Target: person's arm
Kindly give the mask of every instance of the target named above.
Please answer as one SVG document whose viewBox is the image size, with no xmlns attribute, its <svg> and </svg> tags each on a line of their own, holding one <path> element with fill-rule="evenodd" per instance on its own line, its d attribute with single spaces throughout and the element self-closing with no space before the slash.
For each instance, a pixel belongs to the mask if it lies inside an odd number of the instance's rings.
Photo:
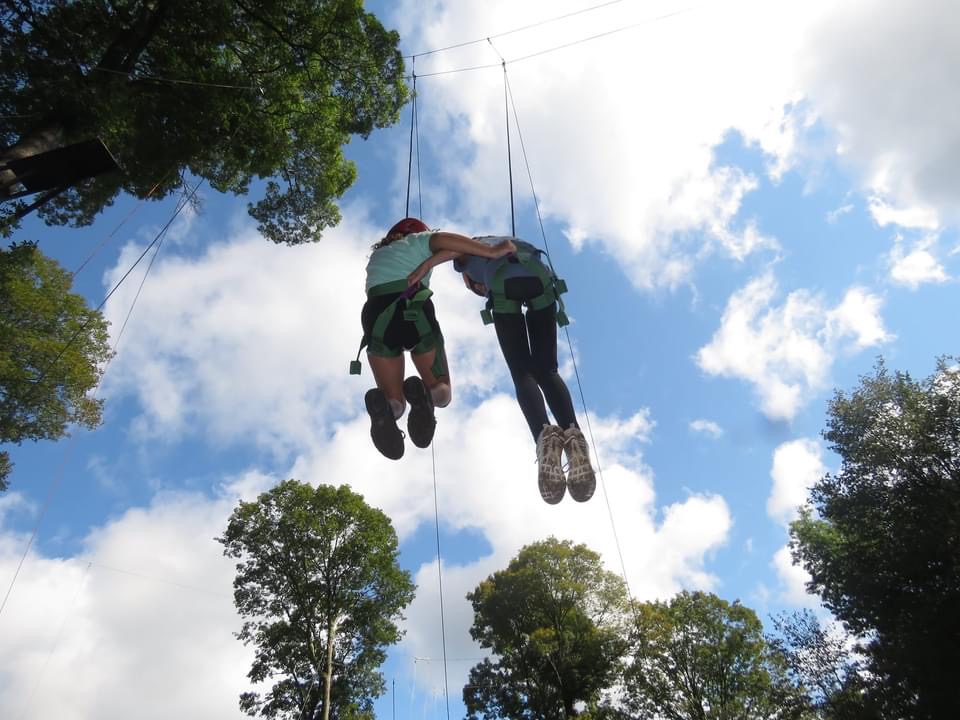
<svg viewBox="0 0 960 720">
<path fill-rule="evenodd" d="M 459 234 L 441 231 L 433 234 L 430 239 L 429 245 L 431 250 L 435 253 L 442 250 L 449 250 L 461 254 L 467 254 L 492 259 L 496 259 L 517 251 L 512 240 L 506 239 L 492 246 Z"/>
<path fill-rule="evenodd" d="M 457 252 L 450 250 L 441 250 L 435 252 L 428 258 L 421 263 L 408 277 L 408 287 L 416 284 L 422 280 L 431 269 L 438 265 L 460 257 L 463 253 Z"/>
</svg>

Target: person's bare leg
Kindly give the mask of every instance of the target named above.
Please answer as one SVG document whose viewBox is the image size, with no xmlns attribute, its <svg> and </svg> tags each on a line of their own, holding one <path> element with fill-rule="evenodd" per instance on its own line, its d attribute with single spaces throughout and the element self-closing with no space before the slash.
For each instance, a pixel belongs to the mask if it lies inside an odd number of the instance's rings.
<svg viewBox="0 0 960 720">
<path fill-rule="evenodd" d="M 445 407 L 451 403 L 452 395 L 449 367 L 443 367 L 443 374 L 435 376 L 432 369 L 436 356 L 436 348 L 423 353 L 411 355 L 413 362 L 426 387 L 430 392 L 435 407 Z"/>
<path fill-rule="evenodd" d="M 395 418 L 401 417 L 405 408 L 405 403 L 402 386 L 403 384 L 405 363 L 403 355 L 395 357 L 381 357 L 368 354 L 367 358 L 374 376 L 378 388 L 383 392 L 391 406 Z"/>
</svg>

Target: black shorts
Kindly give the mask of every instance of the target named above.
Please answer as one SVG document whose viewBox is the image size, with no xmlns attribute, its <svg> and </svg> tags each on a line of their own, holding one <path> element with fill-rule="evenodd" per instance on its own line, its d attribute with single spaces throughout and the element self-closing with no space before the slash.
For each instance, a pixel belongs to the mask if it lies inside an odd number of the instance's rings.
<svg viewBox="0 0 960 720">
<path fill-rule="evenodd" d="M 383 337 L 384 345 L 391 351 L 385 356 L 392 357 L 400 355 L 403 350 L 412 350 L 419 344 L 421 339 L 413 321 L 405 320 L 402 314 L 407 304 L 407 300 L 400 300 L 397 304 L 393 317 L 387 327 Z M 370 338 L 373 326 L 379 316 L 401 293 L 369 297 L 362 309 L 361 318 L 362 326 L 365 337 Z M 440 327 L 436 319 L 434 305 L 429 297 L 421 306 L 436 339 L 441 337 Z"/>
</svg>

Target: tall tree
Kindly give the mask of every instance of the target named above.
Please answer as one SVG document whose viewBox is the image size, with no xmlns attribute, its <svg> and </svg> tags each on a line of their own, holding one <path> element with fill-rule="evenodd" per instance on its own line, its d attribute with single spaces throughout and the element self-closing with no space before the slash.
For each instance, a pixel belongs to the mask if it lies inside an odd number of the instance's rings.
<svg viewBox="0 0 960 720">
<path fill-rule="evenodd" d="M 882 716 L 868 694 L 872 678 L 865 668 L 864 659 L 857 651 L 857 642 L 835 621 L 823 625 L 809 609 L 782 616 L 773 619 L 777 634 L 768 636 L 768 642 L 781 652 L 791 673 L 799 685 L 806 689 L 811 699 L 811 704 L 818 717 L 824 720 L 881 720 Z"/>
<path fill-rule="evenodd" d="M 99 381 L 105 364 L 111 355 L 108 339 L 108 324 L 99 311 L 88 308 L 83 297 L 70 291 L 73 277 L 55 261 L 46 256 L 32 243 L 16 243 L 8 248 L 0 248 L 0 443 L 20 444 L 26 440 L 57 439 L 67 434 L 68 426 L 73 423 L 89 428 L 97 427 L 101 420 L 102 401 L 92 398 L 89 393 Z M 0 453 L 0 490 L 6 489 L 6 479 L 12 467 L 7 451 Z"/>
<path fill-rule="evenodd" d="M 242 694 L 239 707 L 249 715 L 271 718 L 336 719 L 373 718 L 372 700 L 384 692 L 384 680 L 378 669 L 385 659 L 385 648 L 399 640 L 401 612 L 413 598 L 414 586 L 408 573 L 398 566 L 398 540 L 388 517 L 346 487 L 312 486 L 291 479 L 260 495 L 256 502 L 241 502 L 231 516 L 221 541 L 225 555 L 238 559 L 233 598 L 244 622 L 238 638 L 255 646 L 255 659 L 248 676 L 254 683 L 275 680 L 266 696 L 251 692 Z"/>
<path fill-rule="evenodd" d="M 548 720 L 575 716 L 578 703 L 594 704 L 618 674 L 620 659 L 626 647 L 626 613 L 628 604 L 624 580 L 604 569 L 599 555 L 584 546 L 551 538 L 522 548 L 506 569 L 492 574 L 467 596 L 475 610 L 471 636 L 496 656 L 495 660 L 487 659 L 472 668 L 462 695 L 470 716 L 490 720 L 501 717 Z"/>
<path fill-rule="evenodd" d="M 804 693 L 788 679 L 783 656 L 765 642 L 761 623 L 753 611 L 737 602 L 731 604 L 713 594 L 683 591 L 668 602 L 652 602 L 639 605 L 636 621 L 637 638 L 632 663 L 625 673 L 626 703 L 632 717 L 678 720 L 768 720 L 806 717 L 807 705 Z"/>
<path fill-rule="evenodd" d="M 825 475 L 810 491 L 810 505 L 790 528 L 792 557 L 812 575 L 808 588 L 819 594 L 828 608 L 856 635 L 869 638 L 866 647 L 870 670 L 879 680 L 879 696 L 889 717 L 918 718 L 960 717 L 960 698 L 956 679 L 960 673 L 960 561 L 960 376 L 953 358 L 939 358 L 936 372 L 920 381 L 903 372 L 889 372 L 881 361 L 850 395 L 838 391 L 829 406 L 825 437 L 842 460 L 838 473 Z"/>
<path fill-rule="evenodd" d="M 318 239 L 322 230 L 340 220 L 335 201 L 355 180 L 355 166 L 343 158 L 342 147 L 354 134 L 366 138 L 373 129 L 393 124 L 407 96 L 397 32 L 389 31 L 357 0 L 21 0 L 0 2 L 0 163 L 99 135 L 124 170 L 85 181 L 40 210 L 47 223 L 86 225 L 123 190 L 139 197 L 161 198 L 182 186 L 184 172 L 204 178 L 218 191 L 246 194 L 253 178 L 270 178 L 263 198 L 248 207 L 263 233 L 274 242 L 295 243 Z M 12 174 L 0 174 L 0 199 L 12 191 Z M 17 203 L 7 203 L 0 218 L 9 221 Z"/>
</svg>

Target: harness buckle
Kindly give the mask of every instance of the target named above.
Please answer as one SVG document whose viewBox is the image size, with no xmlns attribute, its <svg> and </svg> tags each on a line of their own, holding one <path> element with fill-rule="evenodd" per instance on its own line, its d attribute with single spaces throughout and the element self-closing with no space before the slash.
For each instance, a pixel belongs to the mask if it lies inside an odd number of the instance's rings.
<svg viewBox="0 0 960 720">
<path fill-rule="evenodd" d="M 354 360 L 350 362 L 350 371 L 349 371 L 351 375 L 361 375 L 362 369 L 362 363 L 358 360 Z"/>
<path fill-rule="evenodd" d="M 568 290 L 565 280 L 558 278 L 554 278 L 553 283 L 555 291 L 558 295 L 561 294 L 566 293 Z"/>
<path fill-rule="evenodd" d="M 568 326 L 570 322 L 565 310 L 561 308 L 557 310 L 556 316 L 556 320 L 559 327 L 563 327 Z"/>
<path fill-rule="evenodd" d="M 481 310 L 481 317 L 483 321 L 484 325 L 488 325 L 494 323 L 493 315 L 490 309 L 486 307 L 486 309 Z"/>
</svg>

